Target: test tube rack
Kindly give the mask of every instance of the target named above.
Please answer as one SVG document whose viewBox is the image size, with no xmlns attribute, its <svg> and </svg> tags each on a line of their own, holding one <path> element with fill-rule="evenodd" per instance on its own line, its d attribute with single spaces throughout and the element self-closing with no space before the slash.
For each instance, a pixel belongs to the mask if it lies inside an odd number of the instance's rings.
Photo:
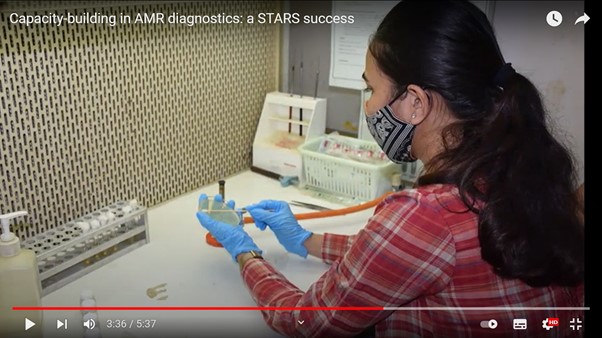
<svg viewBox="0 0 602 338">
<path fill-rule="evenodd" d="M 149 242 L 147 209 L 134 201 L 119 201 L 77 219 L 44 232 L 24 241 L 23 246 L 34 251 L 37 258 L 43 296 L 51 292 L 137 248 Z"/>
<path fill-rule="evenodd" d="M 267 93 L 253 143 L 253 166 L 280 176 L 300 177 L 302 172 L 302 160 L 297 148 L 308 140 L 324 135 L 326 126 L 326 109 L 327 99 L 280 92 Z"/>
</svg>

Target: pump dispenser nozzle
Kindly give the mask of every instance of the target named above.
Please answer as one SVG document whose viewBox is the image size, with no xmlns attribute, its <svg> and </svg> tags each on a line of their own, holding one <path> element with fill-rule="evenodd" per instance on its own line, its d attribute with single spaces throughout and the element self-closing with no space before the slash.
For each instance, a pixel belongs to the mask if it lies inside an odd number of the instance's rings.
<svg viewBox="0 0 602 338">
<path fill-rule="evenodd" d="M 18 211 L 11 213 L 0 215 L 0 222 L 2 230 L 2 234 L 0 236 L 0 256 L 7 257 L 13 256 L 18 254 L 20 250 L 20 240 L 16 237 L 14 233 L 10 231 L 9 221 L 14 218 L 27 215 L 27 211 Z"/>
</svg>

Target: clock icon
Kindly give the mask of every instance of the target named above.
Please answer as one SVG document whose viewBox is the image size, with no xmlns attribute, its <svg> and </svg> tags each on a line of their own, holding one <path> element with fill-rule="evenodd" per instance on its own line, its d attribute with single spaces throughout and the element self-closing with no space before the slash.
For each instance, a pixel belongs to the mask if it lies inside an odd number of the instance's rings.
<svg viewBox="0 0 602 338">
<path fill-rule="evenodd" d="M 560 12 L 556 11 L 552 10 L 554 11 L 551 11 L 547 14 L 546 19 L 547 23 L 552 27 L 556 27 L 560 25 L 562 22 L 562 15 Z"/>
</svg>

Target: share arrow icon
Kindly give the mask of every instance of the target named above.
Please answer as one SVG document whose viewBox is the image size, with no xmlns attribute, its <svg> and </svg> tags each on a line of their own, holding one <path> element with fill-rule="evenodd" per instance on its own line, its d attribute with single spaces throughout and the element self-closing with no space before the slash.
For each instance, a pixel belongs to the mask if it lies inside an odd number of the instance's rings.
<svg viewBox="0 0 602 338">
<path fill-rule="evenodd" d="M 584 15 L 580 16 L 575 22 L 575 25 L 580 22 L 583 22 L 584 24 L 588 21 L 589 21 L 590 18 L 585 12 Z"/>
</svg>

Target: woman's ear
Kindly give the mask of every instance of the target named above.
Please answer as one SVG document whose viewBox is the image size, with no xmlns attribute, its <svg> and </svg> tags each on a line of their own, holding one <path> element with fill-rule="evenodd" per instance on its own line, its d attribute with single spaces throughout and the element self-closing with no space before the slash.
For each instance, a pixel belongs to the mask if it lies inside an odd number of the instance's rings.
<svg viewBox="0 0 602 338">
<path fill-rule="evenodd" d="M 432 107 L 432 102 L 430 97 L 426 91 L 419 86 L 413 84 L 409 84 L 407 88 L 407 95 L 408 105 L 407 107 L 410 111 L 410 118 L 409 122 L 415 125 L 419 124 L 426 118 L 430 111 Z"/>
</svg>

